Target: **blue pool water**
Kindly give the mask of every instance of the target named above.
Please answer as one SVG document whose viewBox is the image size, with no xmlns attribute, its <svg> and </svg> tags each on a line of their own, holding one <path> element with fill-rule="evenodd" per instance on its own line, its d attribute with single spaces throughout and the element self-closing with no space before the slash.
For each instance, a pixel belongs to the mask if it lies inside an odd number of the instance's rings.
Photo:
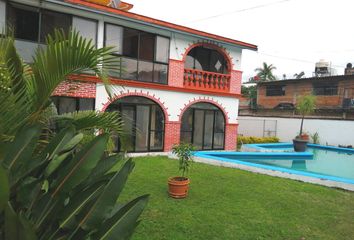
<svg viewBox="0 0 354 240">
<path fill-rule="evenodd" d="M 257 151 L 267 151 L 265 152 L 197 152 L 196 156 L 209 158 L 221 161 L 231 162 L 280 171 L 296 174 L 314 177 L 348 183 L 354 184 L 354 149 L 348 149 L 310 144 L 306 153 L 297 153 L 293 151 L 292 143 L 281 143 L 279 144 L 250 144 L 245 146 L 257 149 Z"/>
</svg>

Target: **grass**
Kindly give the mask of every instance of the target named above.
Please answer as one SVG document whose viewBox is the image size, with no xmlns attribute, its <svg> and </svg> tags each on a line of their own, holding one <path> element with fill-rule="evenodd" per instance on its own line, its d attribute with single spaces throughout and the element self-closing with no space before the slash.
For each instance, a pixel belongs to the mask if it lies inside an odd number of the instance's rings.
<svg viewBox="0 0 354 240">
<path fill-rule="evenodd" d="M 316 239 L 337 240 L 354 239 L 354 193 L 295 181 L 262 175 L 234 169 L 211 166 L 204 164 L 194 163 L 190 172 L 191 183 L 189 195 L 186 199 L 180 200 L 169 198 L 167 192 L 167 177 L 178 175 L 177 161 L 171 160 L 166 157 L 143 157 L 135 159 L 136 166 L 122 195 L 125 200 L 147 193 L 151 194 L 149 204 L 142 216 L 142 221 L 136 230 L 133 239 L 151 239 L 155 240 L 162 239 L 253 239 L 283 239 Z"/>
</svg>

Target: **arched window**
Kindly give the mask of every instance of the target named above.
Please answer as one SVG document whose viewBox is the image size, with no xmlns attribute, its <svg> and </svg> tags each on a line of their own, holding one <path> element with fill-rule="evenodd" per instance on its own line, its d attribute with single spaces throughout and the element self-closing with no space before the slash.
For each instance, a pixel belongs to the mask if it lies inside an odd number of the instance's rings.
<svg viewBox="0 0 354 240">
<path fill-rule="evenodd" d="M 222 111 L 217 107 L 209 103 L 197 103 L 190 106 L 184 113 L 182 117 L 180 141 L 187 143 L 192 143 L 197 149 L 202 150 L 211 150 L 224 149 L 225 123 L 225 119 Z"/>
<path fill-rule="evenodd" d="M 115 111 L 120 112 L 124 122 L 124 135 L 117 138 L 115 151 L 141 152 L 158 151 L 163 151 L 164 127 L 164 113 L 160 106 L 153 101 L 147 98 L 135 96 L 122 97 L 108 106 L 107 111 Z"/>
<path fill-rule="evenodd" d="M 214 49 L 205 47 L 206 46 L 199 46 L 190 50 L 186 57 L 185 66 L 185 68 L 190 69 L 195 69 L 203 71 L 214 72 L 223 74 L 227 74 L 228 72 L 227 60 L 225 58 L 221 53 Z"/>
</svg>

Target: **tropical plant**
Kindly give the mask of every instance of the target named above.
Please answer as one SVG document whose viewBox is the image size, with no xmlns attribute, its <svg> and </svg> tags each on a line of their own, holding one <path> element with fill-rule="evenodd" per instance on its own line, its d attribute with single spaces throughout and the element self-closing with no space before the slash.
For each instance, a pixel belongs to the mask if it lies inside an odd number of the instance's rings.
<svg viewBox="0 0 354 240">
<path fill-rule="evenodd" d="M 313 133 L 315 134 L 311 134 L 311 138 L 313 143 L 316 144 L 320 144 L 320 140 L 319 133 L 317 132 Z"/>
<path fill-rule="evenodd" d="M 24 64 L 16 51 L 13 36 L 0 35 L 0 136 L 0 141 L 4 141 L 11 140 L 18 130 L 24 126 L 31 123 L 40 122 L 44 124 L 49 128 L 50 119 L 54 114 L 50 97 L 55 88 L 61 83 L 66 80 L 69 75 L 90 71 L 95 74 L 108 86 L 107 72 L 117 65 L 118 60 L 111 55 L 113 49 L 106 47 L 97 49 L 92 42 L 81 37 L 77 31 L 70 31 L 67 35 L 62 31 L 55 31 L 54 35 L 47 38 L 47 47 L 38 49 L 31 65 Z M 122 121 L 113 113 L 101 113 L 92 111 L 89 113 L 75 113 L 75 115 L 69 114 L 63 116 L 65 121 L 71 118 L 74 125 L 79 126 L 81 130 L 91 129 L 96 127 L 105 129 L 107 131 L 122 132 Z M 56 117 L 54 121 L 61 121 L 63 117 Z"/>
<path fill-rule="evenodd" d="M 314 112 L 316 105 L 316 97 L 312 95 L 306 95 L 300 97 L 296 106 L 297 112 L 302 116 L 301 121 L 300 129 L 300 133 L 299 135 L 301 136 L 303 132 L 303 124 L 305 116 Z"/>
<path fill-rule="evenodd" d="M 89 70 L 106 81 L 106 72 L 116 60 L 111 57 L 111 48 L 96 49 L 91 42 L 84 39 L 75 31 L 71 32 L 66 36 L 63 32 L 56 31 L 54 36 L 48 38 L 47 47 L 38 51 L 31 66 L 23 64 L 15 49 L 13 37 L 1 35 L 0 40 L 0 208 L 0 239 L 14 240 L 21 239 L 128 239 L 137 224 L 137 220 L 146 204 L 148 195 L 141 196 L 126 204 L 116 202 L 134 165 L 131 159 L 126 160 L 123 155 L 109 155 L 105 150 L 109 137 L 109 130 L 120 131 L 122 122 L 108 113 L 100 114 L 93 112 L 76 113 L 70 116 L 63 116 L 61 131 L 48 136 L 48 127 L 53 115 L 50 97 L 53 90 L 71 74 Z M 108 130 L 84 144 L 83 142 L 83 131 L 93 128 Z"/>
<path fill-rule="evenodd" d="M 272 71 L 276 69 L 276 67 L 271 64 L 269 66 L 267 63 L 263 62 L 263 64 L 262 68 L 256 68 L 255 70 L 257 73 L 257 75 L 260 79 L 260 81 L 272 81 L 276 80 L 276 77 L 274 76 Z"/>
<path fill-rule="evenodd" d="M 108 141 L 108 134 L 101 134 L 81 148 L 77 148 L 84 135 L 76 131 L 73 126 L 64 129 L 59 133 L 41 150 L 37 149 L 42 129 L 41 125 L 32 125 L 19 131 L 12 142 L 7 145 L 4 158 L 1 159 L 0 176 L 2 193 L 0 199 L 1 205 L 0 238 L 9 240 L 22 239 L 126 239 L 132 234 L 138 219 L 146 204 L 148 199 L 147 195 L 139 197 L 126 204 L 116 202 L 134 165 L 131 159 L 126 160 L 123 155 L 105 155 L 105 148 Z M 118 171 L 115 166 L 120 163 L 124 165 Z"/>
<path fill-rule="evenodd" d="M 179 160 L 179 171 L 183 172 L 182 173 L 182 178 L 186 177 L 190 169 L 191 165 L 191 164 L 193 161 L 193 151 L 195 150 L 192 144 L 182 143 L 181 144 L 173 146 L 172 151 L 173 154 L 176 154 Z"/>
</svg>

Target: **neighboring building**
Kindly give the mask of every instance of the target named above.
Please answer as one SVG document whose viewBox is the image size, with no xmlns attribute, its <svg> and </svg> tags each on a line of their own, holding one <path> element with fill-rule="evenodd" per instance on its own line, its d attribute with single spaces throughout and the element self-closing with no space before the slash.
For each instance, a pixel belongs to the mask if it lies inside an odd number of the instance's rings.
<svg viewBox="0 0 354 240">
<path fill-rule="evenodd" d="M 130 134 L 128 138 L 128 150 L 134 152 L 161 151 L 170 151 L 173 145 L 183 141 L 192 143 L 199 149 L 217 149 L 234 150 L 236 145 L 238 109 L 241 84 L 241 57 L 243 49 L 257 50 L 257 46 L 239 41 L 128 12 L 132 5 L 121 2 L 118 9 L 100 5 L 82 0 L 42 0 L 20 0 L 8 1 L 0 0 L 0 28 L 9 22 L 14 28 L 17 48 L 25 61 L 30 62 L 38 46 L 44 45 L 44 37 L 55 28 L 68 29 L 73 26 L 85 37 L 93 40 L 97 47 L 116 46 L 116 57 L 122 57 L 122 65 L 125 71 L 111 72 L 112 84 L 124 86 L 114 88 L 115 99 L 110 102 L 104 88 L 95 76 L 85 75 L 73 76 L 65 83 L 58 87 L 52 95 L 60 113 L 78 110 L 94 109 L 100 111 L 120 111 L 125 121 L 125 130 Z"/>
<path fill-rule="evenodd" d="M 257 103 L 261 108 L 268 109 L 277 108 L 281 103 L 285 106 L 289 103 L 295 105 L 299 96 L 303 95 L 312 94 L 316 96 L 316 109 L 349 109 L 354 107 L 354 75 L 336 75 L 338 76 L 318 77 L 295 79 L 291 79 L 267 82 L 262 82 L 258 83 L 257 92 Z"/>
<path fill-rule="evenodd" d="M 345 75 L 354 75 L 354 68 L 353 68 L 351 63 L 348 63 L 346 66 L 345 71 Z"/>
</svg>

